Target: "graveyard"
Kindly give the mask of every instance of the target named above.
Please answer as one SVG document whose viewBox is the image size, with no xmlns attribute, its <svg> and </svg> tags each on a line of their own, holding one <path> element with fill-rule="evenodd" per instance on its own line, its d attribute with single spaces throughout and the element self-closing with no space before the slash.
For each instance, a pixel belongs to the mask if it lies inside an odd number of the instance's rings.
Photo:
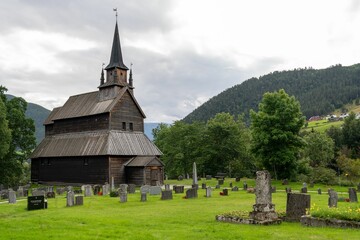
<svg viewBox="0 0 360 240">
<path fill-rule="evenodd" d="M 119 195 L 111 198 L 109 194 L 99 196 L 98 189 L 94 188 L 95 192 L 88 194 L 75 187 L 72 192 L 75 196 L 54 190 L 56 194 L 55 198 L 47 197 L 47 209 L 27 211 L 28 203 L 26 197 L 18 197 L 15 203 L 8 203 L 8 200 L 0 200 L 0 239 L 135 239 L 265 239 L 345 239 L 358 239 L 360 235 L 360 229 L 325 227 L 310 227 L 301 225 L 299 221 L 283 221 L 279 224 L 265 226 L 256 224 L 239 224 L 217 221 L 215 217 L 220 214 L 235 212 L 251 213 L 256 200 L 256 195 L 243 189 L 246 183 L 248 189 L 255 187 L 255 179 L 241 179 L 237 181 L 233 178 L 225 178 L 224 183 L 218 187 L 218 181 L 213 177 L 210 181 L 199 177 L 198 184 L 197 197 L 192 198 L 187 192 L 193 183 L 193 179 L 173 180 L 167 180 L 159 193 L 155 187 L 151 190 L 146 189 L 147 193 L 144 200 L 143 188 L 137 187 L 136 188 L 120 186 Z M 310 196 L 311 205 L 317 208 L 328 209 L 328 188 L 332 188 L 338 194 L 337 211 L 345 211 L 350 208 L 360 208 L 360 204 L 341 200 L 349 198 L 348 187 L 344 186 L 328 186 L 316 184 L 308 186 L 306 195 Z M 291 188 L 293 193 L 299 193 L 303 187 L 303 183 L 297 183 L 289 182 L 289 185 L 283 185 L 281 181 L 272 180 L 271 185 L 274 190 L 272 194 L 272 202 L 279 217 L 284 217 L 286 212 L 287 198 L 285 188 Z M 78 205 L 73 199 L 81 195 L 82 201 Z M 172 190 L 174 185 L 178 186 L 184 186 L 184 188 L 177 188 L 177 193 Z M 211 189 L 210 196 L 208 191 L 209 185 Z M 322 194 L 319 194 L 318 189 L 322 189 Z M 166 192 L 163 196 L 161 192 Z"/>
</svg>

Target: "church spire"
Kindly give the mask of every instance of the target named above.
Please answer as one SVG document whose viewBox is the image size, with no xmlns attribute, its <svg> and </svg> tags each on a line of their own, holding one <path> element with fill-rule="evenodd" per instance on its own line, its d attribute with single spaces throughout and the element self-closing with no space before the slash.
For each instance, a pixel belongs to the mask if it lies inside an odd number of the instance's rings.
<svg viewBox="0 0 360 240">
<path fill-rule="evenodd" d="M 125 70 L 129 70 L 125 65 L 123 62 L 122 54 L 121 49 L 119 34 L 117 20 L 116 23 L 114 35 L 112 48 L 110 60 L 109 64 L 106 66 L 105 70 L 108 70 L 116 67 Z"/>
</svg>

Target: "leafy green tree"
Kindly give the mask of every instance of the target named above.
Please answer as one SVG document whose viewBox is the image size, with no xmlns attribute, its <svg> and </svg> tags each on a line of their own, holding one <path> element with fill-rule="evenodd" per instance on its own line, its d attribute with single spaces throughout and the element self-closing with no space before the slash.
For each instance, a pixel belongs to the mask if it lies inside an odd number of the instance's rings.
<svg viewBox="0 0 360 240">
<path fill-rule="evenodd" d="M 250 135 L 243 122 L 241 117 L 236 121 L 234 117 L 228 113 L 220 113 L 208 121 L 206 127 L 206 131 L 204 140 L 202 153 L 204 157 L 204 171 L 208 174 L 215 174 L 218 172 L 226 172 L 231 174 L 232 167 L 234 171 L 245 171 L 246 167 L 250 165 L 250 159 L 248 143 L 250 142 Z"/>
<path fill-rule="evenodd" d="M 298 154 L 299 150 L 304 144 L 303 139 L 299 136 L 299 132 L 304 123 L 304 118 L 301 112 L 299 103 L 293 96 L 291 97 L 282 89 L 277 92 L 269 93 L 265 93 L 262 100 L 259 105 L 259 112 L 251 111 L 251 121 L 252 139 L 253 137 L 252 151 L 260 160 L 263 166 L 273 174 L 277 178 L 291 178 L 296 171 L 297 167 Z"/>
<path fill-rule="evenodd" d="M 343 144 L 352 150 L 352 155 L 351 157 L 355 158 L 360 156 L 360 120 L 355 118 L 356 117 L 355 113 L 351 112 L 349 116 L 344 120 L 344 123 L 342 128 L 343 138 Z"/>
<path fill-rule="evenodd" d="M 331 162 L 334 157 L 334 143 L 332 139 L 325 134 L 316 131 L 312 132 L 311 132 L 304 136 L 304 141 L 305 139 L 306 145 L 303 151 L 303 157 L 308 158 L 309 160 L 309 165 L 314 168 L 315 167 L 325 167 Z"/>
<path fill-rule="evenodd" d="M 1 86 L 0 89 L 0 95 L 3 102 L 5 98 L 6 114 L 6 118 L 8 122 L 8 126 L 11 131 L 11 140 L 9 146 L 9 150 L 7 154 L 1 159 L 0 174 L 0 179 L 2 183 L 10 185 L 14 184 L 18 184 L 20 180 L 24 174 L 24 163 L 29 157 L 36 144 L 34 133 L 35 129 L 33 120 L 25 116 L 25 112 L 27 107 L 27 104 L 25 100 L 17 97 L 7 101 L 4 93 L 7 89 Z"/>
<path fill-rule="evenodd" d="M 0 162 L 4 158 L 7 153 L 8 153 L 11 139 L 11 132 L 8 126 L 8 122 L 6 118 L 6 110 L 5 105 L 1 97 L 0 99 Z M 0 180 L 1 178 L 2 174 L 0 172 Z M 0 165 L 1 166 L 1 162 Z"/>
</svg>

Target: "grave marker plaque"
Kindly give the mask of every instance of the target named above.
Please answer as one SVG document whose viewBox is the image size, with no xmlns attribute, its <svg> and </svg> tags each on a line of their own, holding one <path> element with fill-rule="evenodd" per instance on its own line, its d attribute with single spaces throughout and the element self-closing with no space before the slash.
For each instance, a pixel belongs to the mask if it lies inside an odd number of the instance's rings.
<svg viewBox="0 0 360 240">
<path fill-rule="evenodd" d="M 46 209 L 47 207 L 47 202 L 45 202 L 45 197 L 43 196 L 29 196 L 28 199 L 27 209 L 30 210 Z"/>
</svg>

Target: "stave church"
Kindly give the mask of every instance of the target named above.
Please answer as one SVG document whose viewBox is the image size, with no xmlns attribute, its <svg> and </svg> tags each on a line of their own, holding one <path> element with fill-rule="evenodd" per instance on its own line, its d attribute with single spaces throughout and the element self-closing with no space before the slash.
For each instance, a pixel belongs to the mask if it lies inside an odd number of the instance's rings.
<svg viewBox="0 0 360 240">
<path fill-rule="evenodd" d="M 100 84 L 97 91 L 71 96 L 62 107 L 54 108 L 45 121 L 45 137 L 31 155 L 31 181 L 46 184 L 100 184 L 113 182 L 117 184 L 124 183 L 140 185 L 146 184 L 150 185 L 163 184 L 164 176 L 164 164 L 160 161 L 161 152 L 144 133 L 144 118 L 146 117 L 134 95 L 134 91 L 132 71 L 124 64 L 122 54 L 117 21 L 116 21 L 110 60 L 109 64 L 101 72 Z"/>
</svg>

